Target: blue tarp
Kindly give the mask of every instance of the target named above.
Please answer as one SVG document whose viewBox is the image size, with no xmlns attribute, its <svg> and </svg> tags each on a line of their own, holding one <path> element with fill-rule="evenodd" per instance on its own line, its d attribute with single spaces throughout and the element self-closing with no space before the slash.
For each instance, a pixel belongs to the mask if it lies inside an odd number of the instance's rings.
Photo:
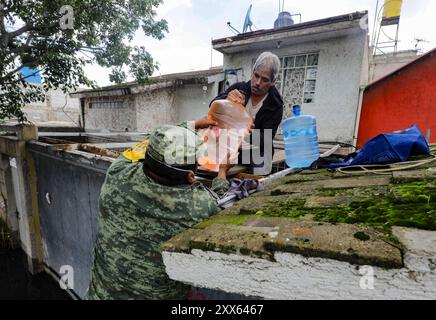
<svg viewBox="0 0 436 320">
<path fill-rule="evenodd" d="M 429 154 L 430 150 L 427 142 L 422 134 L 416 125 L 414 125 L 404 130 L 386 134 L 381 134 L 368 141 L 360 150 L 350 155 L 342 162 L 325 165 L 325 167 L 331 168 L 335 168 L 354 165 L 377 164 L 386 164 L 405 161 L 409 159 L 410 156 L 416 155 Z"/>
</svg>

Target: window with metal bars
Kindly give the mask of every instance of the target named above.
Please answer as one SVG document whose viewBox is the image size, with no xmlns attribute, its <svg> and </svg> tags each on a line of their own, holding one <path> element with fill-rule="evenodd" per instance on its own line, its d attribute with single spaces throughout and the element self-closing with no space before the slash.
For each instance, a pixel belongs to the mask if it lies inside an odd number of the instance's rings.
<svg viewBox="0 0 436 320">
<path fill-rule="evenodd" d="M 124 107 L 124 101 L 94 101 L 90 103 L 89 104 L 89 108 L 92 109 L 92 108 L 99 109 L 120 109 Z"/>
<path fill-rule="evenodd" d="M 282 95 L 285 103 L 285 116 L 289 116 L 290 109 L 294 104 L 311 103 L 315 102 L 316 81 L 318 68 L 319 53 L 309 53 L 305 54 L 281 57 L 281 68 L 276 81 L 276 87 Z"/>
</svg>

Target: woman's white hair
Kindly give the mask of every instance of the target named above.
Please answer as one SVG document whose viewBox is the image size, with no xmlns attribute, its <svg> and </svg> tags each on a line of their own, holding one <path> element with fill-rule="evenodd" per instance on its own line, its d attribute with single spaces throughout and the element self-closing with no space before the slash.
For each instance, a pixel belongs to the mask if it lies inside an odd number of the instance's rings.
<svg viewBox="0 0 436 320">
<path fill-rule="evenodd" d="M 253 66 L 253 73 L 256 69 L 261 68 L 268 69 L 271 73 L 272 79 L 271 78 L 272 81 L 276 80 L 277 75 L 280 69 L 280 61 L 277 55 L 274 54 L 270 52 L 262 52 L 264 53 L 260 54 Z"/>
</svg>

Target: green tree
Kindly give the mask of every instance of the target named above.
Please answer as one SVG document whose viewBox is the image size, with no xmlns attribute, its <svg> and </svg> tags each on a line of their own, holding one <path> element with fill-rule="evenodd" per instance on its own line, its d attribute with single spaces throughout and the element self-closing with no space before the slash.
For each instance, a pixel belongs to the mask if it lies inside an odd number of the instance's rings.
<svg viewBox="0 0 436 320">
<path fill-rule="evenodd" d="M 144 83 L 157 67 L 152 57 L 143 46 L 129 45 L 136 31 L 141 28 L 146 35 L 161 40 L 168 29 L 166 20 L 155 20 L 155 10 L 163 0 L 0 0 L 0 119 L 16 117 L 21 121 L 27 120 L 21 109 L 25 104 L 44 100 L 46 90 L 60 88 L 65 92 L 76 89 L 79 85 L 96 86 L 85 75 L 83 68 L 87 63 L 97 63 L 102 66 L 111 68 L 110 81 L 117 83 L 125 81 L 128 73 L 134 76 L 139 83 Z M 38 86 L 27 83 L 21 71 L 25 67 L 29 67 L 40 72 L 44 86 Z"/>
</svg>

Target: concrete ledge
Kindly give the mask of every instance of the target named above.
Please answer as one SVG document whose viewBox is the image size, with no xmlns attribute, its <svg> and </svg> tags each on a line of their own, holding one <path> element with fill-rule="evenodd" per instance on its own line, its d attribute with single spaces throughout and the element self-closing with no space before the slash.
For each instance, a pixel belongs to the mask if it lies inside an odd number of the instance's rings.
<svg viewBox="0 0 436 320">
<path fill-rule="evenodd" d="M 397 269 L 387 269 L 375 266 L 359 265 L 343 261 L 320 257 L 308 257 L 297 253 L 276 251 L 270 259 L 258 258 L 237 253 L 227 253 L 194 249 L 183 252 L 163 251 L 163 258 L 167 273 L 172 279 L 196 286 L 267 299 L 432 299 L 436 299 L 436 232 L 399 227 L 394 227 L 393 231 L 403 246 L 404 250 L 404 267 Z M 200 230 L 188 230 L 192 234 Z"/>
<path fill-rule="evenodd" d="M 28 140 L 37 139 L 38 135 L 38 130 L 36 126 L 27 124 L 22 124 L 12 123 L 12 122 L 8 124 L 4 124 L 0 125 L 0 131 L 12 132 L 16 133 L 18 139 L 23 140 Z"/>
<path fill-rule="evenodd" d="M 34 141 L 36 142 L 28 142 L 28 148 L 31 153 L 44 157 L 51 158 L 58 161 L 62 161 L 68 163 L 105 174 L 110 165 L 115 159 L 104 155 L 102 155 L 76 150 L 79 144 L 61 145 L 52 145 Z"/>
<path fill-rule="evenodd" d="M 436 273 L 436 231 L 421 230 L 398 227 L 393 227 L 393 233 L 404 246 L 406 248 L 404 258 L 410 268 L 419 272 L 428 273 Z M 436 283 L 434 283 L 434 284 L 436 288 Z"/>
<path fill-rule="evenodd" d="M 436 299 L 436 191 L 434 167 L 403 171 L 381 176 L 376 174 L 347 175 L 324 171 L 305 171 L 283 178 L 269 186 L 266 190 L 239 201 L 233 206 L 166 242 L 161 247 L 168 275 L 173 279 L 197 286 L 266 299 Z"/>
<path fill-rule="evenodd" d="M 10 157 L 25 157 L 26 149 L 25 150 L 26 143 L 24 140 L 20 140 L 16 137 L 12 136 L 1 136 L 0 139 L 0 153 L 4 154 Z"/>
<path fill-rule="evenodd" d="M 167 273 L 172 279 L 196 286 L 268 299 L 436 299 L 436 274 L 435 270 L 424 272 L 413 268 L 414 265 L 407 260 L 404 268 L 387 270 L 379 267 L 359 266 L 332 259 L 308 257 L 293 253 L 275 252 L 273 261 L 234 254 L 229 254 L 193 249 L 190 254 L 173 252 L 163 252 L 163 259 Z"/>
<path fill-rule="evenodd" d="M 201 230 L 190 230 L 177 236 L 163 245 L 162 249 L 168 251 L 179 251 L 180 246 L 185 248 L 184 252 L 194 249 L 227 253 L 235 253 L 248 256 L 261 258 L 273 261 L 274 252 L 287 252 L 296 253 L 309 257 L 318 257 L 329 258 L 361 265 L 372 265 L 387 268 L 399 268 L 403 267 L 401 251 L 395 243 L 390 243 L 385 234 L 368 227 L 345 224 L 334 224 L 295 220 L 284 218 L 266 218 L 254 216 L 218 216 L 211 220 L 210 225 Z"/>
</svg>

